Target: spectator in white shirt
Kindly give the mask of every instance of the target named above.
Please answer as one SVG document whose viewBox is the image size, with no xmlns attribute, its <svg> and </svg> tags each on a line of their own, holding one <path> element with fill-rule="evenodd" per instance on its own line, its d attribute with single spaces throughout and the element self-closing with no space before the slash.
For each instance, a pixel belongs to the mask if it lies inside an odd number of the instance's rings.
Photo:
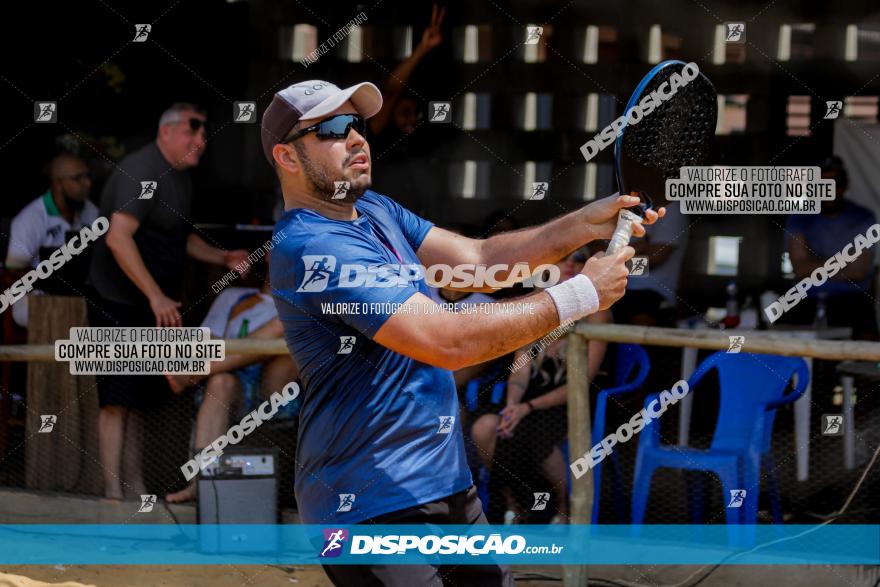
<svg viewBox="0 0 880 587">
<path fill-rule="evenodd" d="M 48 167 L 49 189 L 27 205 L 14 217 L 11 226 L 9 243 L 5 264 L 6 269 L 21 270 L 35 268 L 40 262 L 40 249 L 45 248 L 57 249 L 63 245 L 67 233 L 92 224 L 99 214 L 97 207 L 88 199 L 91 189 L 91 180 L 88 166 L 82 159 L 70 154 L 60 154 L 52 159 Z M 23 327 L 27 327 L 27 296 L 12 307 L 13 317 L 16 323 Z"/>
</svg>

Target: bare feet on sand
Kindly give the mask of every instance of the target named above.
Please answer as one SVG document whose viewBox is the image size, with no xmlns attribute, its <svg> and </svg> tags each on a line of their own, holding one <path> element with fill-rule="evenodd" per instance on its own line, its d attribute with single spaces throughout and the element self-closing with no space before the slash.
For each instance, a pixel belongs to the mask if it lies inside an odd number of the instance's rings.
<svg viewBox="0 0 880 587">
<path fill-rule="evenodd" d="M 197 487 L 195 483 L 190 483 L 185 489 L 166 495 L 165 501 L 169 503 L 179 503 L 196 500 L 197 495 Z"/>
</svg>

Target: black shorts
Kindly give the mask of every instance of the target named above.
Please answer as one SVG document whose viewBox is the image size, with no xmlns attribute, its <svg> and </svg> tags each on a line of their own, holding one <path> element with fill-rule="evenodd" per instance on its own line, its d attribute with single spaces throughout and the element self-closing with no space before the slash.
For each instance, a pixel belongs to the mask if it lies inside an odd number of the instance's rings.
<svg viewBox="0 0 880 587">
<path fill-rule="evenodd" d="M 468 587 L 514 587 L 514 582 L 509 567 L 501 565 L 333 565 L 322 565 L 328 576 L 336 587 L 367 587 L 380 586 L 403 587 L 438 587 L 445 586 Z M 366 521 L 361 524 L 487 524 L 475 486 L 466 490 L 439 500 L 381 515 Z"/>
<path fill-rule="evenodd" d="M 136 409 L 147 409 L 156 408 L 170 398 L 171 390 L 165 377 L 161 375 L 97 375 L 96 379 L 100 407 L 113 405 Z M 100 298 L 94 297 L 88 305 L 89 324 L 93 327 L 156 327 L 155 317 L 149 306 L 140 306 L 121 304 Z"/>
</svg>

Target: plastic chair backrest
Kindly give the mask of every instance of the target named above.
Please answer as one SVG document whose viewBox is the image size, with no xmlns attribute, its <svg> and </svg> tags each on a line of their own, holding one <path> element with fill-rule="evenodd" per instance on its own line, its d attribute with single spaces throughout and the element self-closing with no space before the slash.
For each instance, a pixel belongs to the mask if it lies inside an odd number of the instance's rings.
<svg viewBox="0 0 880 587">
<path fill-rule="evenodd" d="M 650 362 L 646 351 L 642 346 L 635 344 L 617 344 L 617 351 L 614 384 L 615 387 L 626 385 L 640 386 L 646 378 L 649 370 Z M 634 369 L 636 371 L 634 376 L 633 374 Z"/>
<path fill-rule="evenodd" d="M 768 404 L 773 404 L 787 397 L 793 400 L 802 394 L 806 386 L 808 374 L 806 364 L 802 358 L 760 354 L 719 352 L 712 355 L 701 364 L 689 381 L 691 391 L 697 381 L 713 368 L 717 370 L 720 387 L 720 406 L 712 444 L 712 449 L 727 449 L 744 450 L 749 448 L 754 439 L 755 426 L 762 426 L 759 446 L 750 447 L 762 453 L 768 451 L 776 408 L 768 409 Z M 797 390 L 788 393 L 790 380 L 798 373 Z"/>
</svg>

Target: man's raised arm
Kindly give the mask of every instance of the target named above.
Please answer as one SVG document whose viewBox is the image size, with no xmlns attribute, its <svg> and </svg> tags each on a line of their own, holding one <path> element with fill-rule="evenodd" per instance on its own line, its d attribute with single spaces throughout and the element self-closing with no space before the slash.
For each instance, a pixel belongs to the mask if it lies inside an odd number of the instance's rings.
<svg viewBox="0 0 880 587">
<path fill-rule="evenodd" d="M 372 339 L 387 348 L 421 362 L 446 369 L 455 370 L 502 356 L 538 339 L 562 324 L 609 307 L 625 293 L 628 271 L 624 264 L 635 253 L 631 247 L 625 247 L 616 254 L 605 257 L 596 256 L 588 260 L 581 274 L 536 294 L 485 306 L 490 313 L 457 313 L 441 311 L 431 299 L 419 293 L 412 295 L 378 330 Z"/>
<path fill-rule="evenodd" d="M 597 239 L 610 239 L 617 224 L 618 214 L 621 209 L 634 206 L 640 202 L 639 197 L 614 195 L 597 201 L 570 213 L 535 227 L 499 234 L 484 240 L 472 239 L 435 227 L 429 231 L 417 252 L 420 261 L 426 266 L 438 264 L 457 265 L 471 264 L 489 266 L 499 264 L 508 265 L 508 270 L 499 272 L 494 276 L 499 280 L 506 280 L 517 263 L 527 263 L 532 270 L 542 264 L 553 264 L 580 246 Z M 657 211 L 649 210 L 643 224 L 651 224 L 664 215 L 665 209 Z M 493 291 L 492 287 L 473 287 L 457 288 L 453 284 L 450 288 L 468 291 Z M 634 225 L 633 236 L 639 237 L 645 234 L 644 226 Z"/>
</svg>

